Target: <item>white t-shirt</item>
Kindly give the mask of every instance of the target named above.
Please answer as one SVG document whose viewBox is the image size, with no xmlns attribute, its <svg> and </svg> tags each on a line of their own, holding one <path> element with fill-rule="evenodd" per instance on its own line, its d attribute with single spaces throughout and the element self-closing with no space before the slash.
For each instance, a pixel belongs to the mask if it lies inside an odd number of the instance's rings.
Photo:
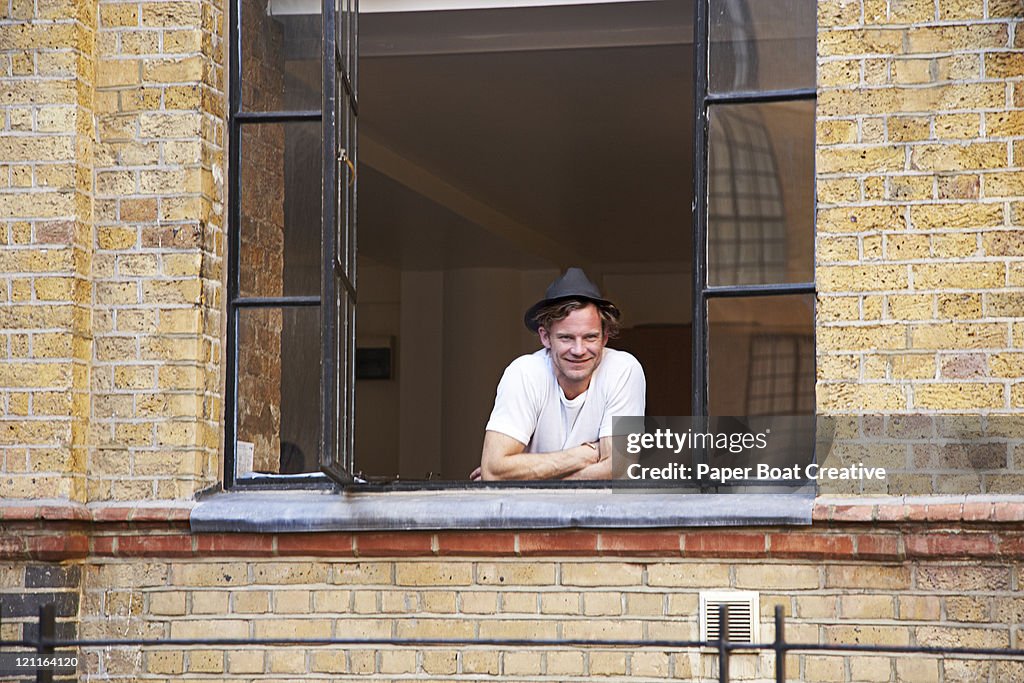
<svg viewBox="0 0 1024 683">
<path fill-rule="evenodd" d="M 563 450 L 612 435 L 612 418 L 616 416 L 644 416 L 646 384 L 642 366 L 631 354 L 606 347 L 586 391 L 572 400 L 567 399 L 557 381 L 547 348 L 543 348 L 534 353 L 517 358 L 506 369 L 498 386 L 495 402 L 486 430 L 503 433 L 527 445 L 526 452 L 543 453 Z"/>
</svg>

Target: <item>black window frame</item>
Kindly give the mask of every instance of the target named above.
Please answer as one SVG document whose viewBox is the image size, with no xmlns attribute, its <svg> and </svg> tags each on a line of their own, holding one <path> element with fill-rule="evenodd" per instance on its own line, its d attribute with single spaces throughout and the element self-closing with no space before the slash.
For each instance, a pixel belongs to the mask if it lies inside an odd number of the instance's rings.
<svg viewBox="0 0 1024 683">
<path fill-rule="evenodd" d="M 354 303 L 356 294 L 354 264 L 357 164 L 355 121 L 358 113 L 357 87 L 358 0 L 341 0 L 351 21 L 339 20 L 334 0 L 322 0 L 322 107 L 318 110 L 244 111 L 241 105 L 241 0 L 232 0 L 229 27 L 230 58 L 228 131 L 229 137 L 227 304 L 224 489 L 332 488 L 357 481 L 353 476 L 354 331 L 349 318 L 347 345 L 341 338 L 337 321 L 338 295 L 343 288 Z M 239 291 L 239 252 L 241 213 L 241 130 L 251 123 L 321 122 L 323 131 L 322 252 L 321 294 L 317 296 L 243 297 Z M 317 305 L 321 311 L 321 473 L 238 479 L 236 475 L 238 316 L 243 309 Z M 713 106 L 815 100 L 816 88 L 710 93 L 709 88 L 710 22 L 712 0 L 695 0 L 693 32 L 694 68 L 694 156 L 692 338 L 692 415 L 706 417 L 708 406 L 708 304 L 718 298 L 816 294 L 815 282 L 721 285 L 708 285 L 708 174 L 710 110 Z M 361 483 L 360 490 L 461 489 L 480 487 L 468 482 L 407 481 L 381 485 Z M 614 482 L 583 482 L 488 482 L 486 486 L 545 488 L 605 488 Z M 338 256 L 337 221 L 351 220 L 351 262 L 347 267 Z M 339 390 L 346 392 L 346 414 L 338 417 Z M 345 444 L 339 443 L 338 425 L 344 425 Z"/>
</svg>

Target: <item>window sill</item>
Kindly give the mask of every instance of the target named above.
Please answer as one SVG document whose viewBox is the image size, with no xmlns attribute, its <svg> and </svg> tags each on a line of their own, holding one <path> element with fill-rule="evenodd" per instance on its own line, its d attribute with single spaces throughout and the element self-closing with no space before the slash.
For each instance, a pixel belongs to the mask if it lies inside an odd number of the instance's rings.
<svg viewBox="0 0 1024 683">
<path fill-rule="evenodd" d="M 581 489 L 557 491 L 539 489 L 485 490 L 474 491 L 356 492 L 286 491 L 230 492 L 215 494 L 196 503 L 190 518 L 192 532 L 243 532 L 256 533 L 397 530 L 620 528 L 641 528 L 779 525 L 811 525 L 815 499 L 813 494 L 698 494 L 614 492 L 610 489 Z"/>
</svg>

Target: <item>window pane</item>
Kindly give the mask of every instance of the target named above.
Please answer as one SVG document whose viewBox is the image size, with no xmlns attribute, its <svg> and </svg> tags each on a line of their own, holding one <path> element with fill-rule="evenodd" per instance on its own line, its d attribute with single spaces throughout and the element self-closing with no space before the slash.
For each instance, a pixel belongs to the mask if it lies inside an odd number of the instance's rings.
<svg viewBox="0 0 1024 683">
<path fill-rule="evenodd" d="M 254 472 L 287 474 L 319 471 L 320 368 L 319 307 L 284 307 L 239 310 L 238 337 L 238 363 L 237 440 L 236 477 L 247 477 L 244 466 L 246 444 L 252 444 L 252 467 Z"/>
<path fill-rule="evenodd" d="M 246 125 L 241 130 L 242 161 L 241 177 L 240 296 L 269 296 L 318 295 L 320 290 L 321 250 L 321 173 L 320 122 Z"/>
<path fill-rule="evenodd" d="M 708 285 L 763 284 L 812 281 L 814 250 L 814 101 L 794 101 L 777 103 L 713 106 L 710 110 L 708 189 Z"/>
<path fill-rule="evenodd" d="M 816 26 L 817 17 L 816 3 L 812 0 L 711 0 L 710 23 L 709 90 L 714 93 L 815 87 Z"/>
<path fill-rule="evenodd" d="M 814 300 L 812 295 L 788 295 L 713 299 L 708 302 L 708 365 L 709 416 L 813 414 L 815 406 Z"/>
<path fill-rule="evenodd" d="M 242 48 L 242 111 L 320 110 L 321 105 L 321 64 L 320 59 L 321 23 L 319 14 L 307 15 L 273 15 L 268 13 L 268 3 L 252 0 L 242 0 L 241 44 Z"/>
</svg>

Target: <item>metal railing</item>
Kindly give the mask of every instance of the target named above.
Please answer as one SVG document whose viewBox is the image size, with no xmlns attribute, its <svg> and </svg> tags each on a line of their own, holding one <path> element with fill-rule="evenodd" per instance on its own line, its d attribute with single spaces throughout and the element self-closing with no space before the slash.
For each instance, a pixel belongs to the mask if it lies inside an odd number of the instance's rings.
<svg viewBox="0 0 1024 683">
<path fill-rule="evenodd" d="M 121 647 L 155 647 L 163 649 L 181 646 L 266 646 L 277 647 L 300 646 L 388 646 L 411 647 L 482 646 L 607 648 L 640 647 L 645 649 L 684 650 L 698 649 L 716 656 L 719 663 L 717 679 L 720 683 L 730 682 L 730 659 L 735 651 L 773 651 L 775 656 L 775 682 L 786 682 L 786 654 L 794 652 L 917 654 L 1008 660 L 1024 659 L 1024 649 L 932 646 L 796 643 L 787 642 L 785 638 L 785 618 L 783 606 L 777 605 L 774 612 L 775 638 L 769 643 L 742 643 L 725 640 L 697 641 L 668 640 L 514 639 L 427 638 L 423 639 L 377 638 L 189 638 L 152 640 L 131 638 L 117 639 L 56 639 L 56 608 L 52 603 L 39 608 L 37 637 L 18 640 L 0 640 L 0 651 L 8 662 L 12 655 L 6 648 L 30 648 L 32 652 L 21 652 L 16 654 L 41 658 L 55 657 L 62 648 Z M 24 672 L 6 675 L 25 676 L 34 674 L 38 683 L 52 683 L 54 674 L 61 670 L 52 666 L 26 667 Z M 729 613 L 723 606 L 719 611 L 719 633 L 727 638 L 729 623 Z"/>
</svg>

